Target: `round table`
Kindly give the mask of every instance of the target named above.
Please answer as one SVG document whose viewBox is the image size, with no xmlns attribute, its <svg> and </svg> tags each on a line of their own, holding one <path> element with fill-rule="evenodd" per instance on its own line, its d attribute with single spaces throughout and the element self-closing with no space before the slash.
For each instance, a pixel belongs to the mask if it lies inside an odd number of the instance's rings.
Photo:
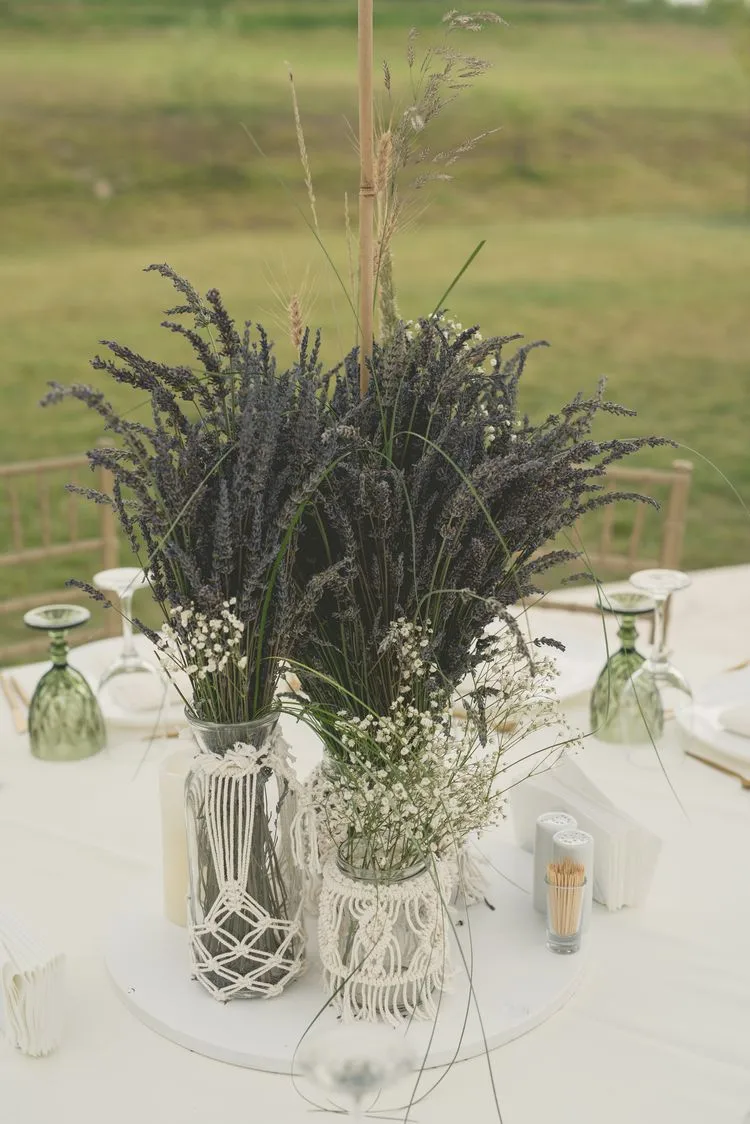
<svg viewBox="0 0 750 1124">
<path fill-rule="evenodd" d="M 750 1107 L 750 877 L 750 793 L 735 779 L 690 758 L 671 776 L 677 798 L 659 772 L 635 768 L 620 750 L 588 739 L 578 762 L 617 804 L 663 836 L 665 843 L 650 896 L 643 907 L 610 914 L 597 906 L 591 929 L 589 970 L 573 999 L 549 1021 L 490 1055 L 455 1065 L 408 1119 L 440 1124 L 462 1120 L 485 1124 L 498 1120 L 495 1095 L 505 1124 L 672 1124 L 738 1124 Z M 0 1118 L 10 1124 L 100 1124 L 175 1124 L 253 1121 L 299 1124 L 310 1119 L 310 1107 L 289 1078 L 241 1069 L 190 1053 L 142 1026 L 118 999 L 107 977 L 101 950 L 113 915 L 146 878 L 157 877 L 160 858 L 157 765 L 177 747 L 173 739 L 148 744 L 137 731 L 113 730 L 108 751 L 86 761 L 59 766 L 32 759 L 27 738 L 16 734 L 5 702 L 0 703 L 0 901 L 67 953 L 68 1024 L 61 1050 L 45 1059 L 24 1058 L 0 1038 Z M 692 587 L 675 598 L 669 630 L 675 660 L 695 687 L 750 654 L 750 565 L 695 573 Z M 603 665 L 605 653 L 601 619 L 580 614 L 531 610 L 533 631 L 567 640 L 572 655 Z M 105 665 L 117 640 L 73 651 L 73 663 Z M 22 686 L 31 691 L 45 664 L 13 669 Z M 586 698 L 582 695 L 565 703 L 570 716 L 586 727 Z M 419 1090 L 426 1093 L 441 1074 L 427 1072 Z"/>
</svg>

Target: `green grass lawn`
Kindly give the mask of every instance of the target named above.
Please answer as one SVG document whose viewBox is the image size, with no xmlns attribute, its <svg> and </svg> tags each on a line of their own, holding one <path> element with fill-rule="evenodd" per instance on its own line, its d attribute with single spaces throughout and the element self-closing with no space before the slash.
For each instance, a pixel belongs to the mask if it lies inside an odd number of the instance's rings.
<svg viewBox="0 0 750 1124">
<path fill-rule="evenodd" d="M 501 128 L 456 168 L 456 181 L 414 196 L 414 221 L 397 237 L 395 262 L 401 312 L 408 317 L 429 312 L 478 241 L 488 242 L 449 300 L 463 324 L 479 322 L 484 333 L 519 331 L 553 345 L 534 356 L 526 375 L 525 402 L 531 414 L 542 412 L 607 375 L 611 397 L 637 409 L 638 418 L 618 431 L 664 433 L 686 447 L 647 456 L 650 464 L 685 455 L 697 461 L 685 555 L 688 568 L 741 561 L 750 555 L 750 522 L 708 458 L 750 499 L 750 342 L 750 225 L 747 212 L 749 91 L 727 27 L 694 18 L 627 16 L 608 6 L 559 4 L 506 11 L 512 25 L 469 40 L 468 48 L 493 59 L 495 67 L 462 106 L 449 108 L 431 142 L 438 149 L 482 129 Z M 185 5 L 183 25 L 168 26 L 174 5 L 61 5 L 79 24 L 45 19 L 41 7 L 7 4 L 0 48 L 0 290 L 0 462 L 81 451 L 98 437 L 93 417 L 71 406 L 44 412 L 36 406 L 48 380 L 92 380 L 87 364 L 103 337 L 166 357 L 177 355 L 175 340 L 157 326 L 172 297 L 160 278 L 139 271 L 151 261 L 168 261 L 204 289 L 216 284 L 239 319 L 260 319 L 278 334 L 281 356 L 289 355 L 283 313 L 271 290 L 310 292 L 309 322 L 323 329 L 325 357 L 333 363 L 353 341 L 353 323 L 338 282 L 297 209 L 306 214 L 284 61 L 295 70 L 326 246 L 344 277 L 343 195 L 357 196 L 357 159 L 347 122 L 355 122 L 355 41 L 338 2 L 316 5 Z M 424 16 L 425 40 L 438 6 L 424 2 L 381 9 L 378 54 L 391 60 L 395 89 L 405 91 L 404 28 Z M 20 591 L 32 578 L 0 571 L 0 598 Z M 61 563 L 38 575 L 41 589 L 68 575 Z M 318 9 L 322 25 L 301 30 L 294 22 Z M 245 129 L 267 155 L 259 157 Z"/>
</svg>

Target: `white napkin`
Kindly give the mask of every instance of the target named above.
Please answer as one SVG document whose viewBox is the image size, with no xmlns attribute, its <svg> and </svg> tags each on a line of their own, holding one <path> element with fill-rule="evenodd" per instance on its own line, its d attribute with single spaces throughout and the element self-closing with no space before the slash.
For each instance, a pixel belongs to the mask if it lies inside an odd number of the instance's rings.
<svg viewBox="0 0 750 1124">
<path fill-rule="evenodd" d="M 62 1026 L 62 974 L 64 958 L 62 954 L 52 954 L 39 939 L 30 935 L 12 914 L 0 910 L 0 994 L 2 1010 L 1 1024 L 7 1039 L 24 1053 L 36 1057 L 49 1054 L 59 1045 Z"/>
<path fill-rule="evenodd" d="M 719 723 L 723 728 L 731 733 L 748 738 L 750 738 L 750 704 L 742 704 L 742 705 L 731 707 L 724 710 L 719 714 Z"/>
<path fill-rule="evenodd" d="M 661 839 L 618 808 L 586 775 L 573 761 L 567 761 L 549 772 L 528 778 L 515 789 L 511 803 L 515 831 L 520 846 L 529 851 L 533 851 L 536 821 L 539 815 L 551 811 L 564 811 L 575 817 L 578 827 L 594 837 L 594 869 L 593 898 L 611 910 L 640 904 L 648 894 L 661 846 Z"/>
</svg>

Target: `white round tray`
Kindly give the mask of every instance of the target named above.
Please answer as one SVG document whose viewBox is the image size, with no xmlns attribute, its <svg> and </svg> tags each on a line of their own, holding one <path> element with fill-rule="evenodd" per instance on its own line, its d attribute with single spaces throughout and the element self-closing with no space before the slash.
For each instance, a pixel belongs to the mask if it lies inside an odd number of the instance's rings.
<svg viewBox="0 0 750 1124">
<path fill-rule="evenodd" d="M 530 898 L 531 856 L 489 835 L 480 846 L 489 863 L 487 902 L 458 911 L 458 941 L 467 965 L 454 946 L 455 977 L 441 998 L 437 1022 L 413 1020 L 406 1034 L 428 1069 L 479 1055 L 527 1033 L 560 1009 L 575 991 L 585 968 L 586 939 L 579 955 L 554 955 L 546 949 L 544 918 L 533 910 Z M 190 1050 L 235 1065 L 282 1074 L 293 1073 L 295 1052 L 314 1019 L 316 1033 L 338 1025 L 334 1012 L 327 1006 L 317 956 L 314 918 L 309 918 L 308 972 L 277 999 L 219 1003 L 189 977 L 187 932 L 163 919 L 158 899 L 151 906 L 144 892 L 144 906 L 118 916 L 109 937 L 105 961 L 116 989 L 132 1012 L 149 1028 Z M 471 965 L 471 987 L 467 969 Z"/>
</svg>

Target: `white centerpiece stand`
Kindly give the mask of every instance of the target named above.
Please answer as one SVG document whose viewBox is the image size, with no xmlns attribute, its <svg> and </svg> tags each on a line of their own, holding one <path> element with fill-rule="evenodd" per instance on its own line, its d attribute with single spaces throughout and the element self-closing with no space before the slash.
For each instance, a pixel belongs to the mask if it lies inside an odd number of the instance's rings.
<svg viewBox="0 0 750 1124">
<path fill-rule="evenodd" d="M 577 956 L 554 955 L 546 948 L 544 918 L 531 907 L 532 857 L 491 834 L 479 844 L 486 863 L 487 901 L 453 911 L 454 929 L 452 954 L 453 976 L 441 997 L 436 1021 L 416 1019 L 404 1024 L 407 1038 L 427 1069 L 483 1054 L 527 1033 L 559 1010 L 576 990 L 585 969 L 586 945 Z M 335 1013 L 327 1005 L 314 936 L 316 919 L 309 918 L 308 972 L 274 1000 L 249 1000 L 220 1004 L 191 978 L 186 930 L 163 919 L 160 899 L 144 890 L 143 899 L 116 919 L 108 939 L 106 962 L 114 986 L 131 1011 L 149 1028 L 190 1050 L 230 1064 L 282 1074 L 295 1073 L 295 1054 L 303 1038 L 314 1022 L 315 1034 L 338 1025 Z"/>
</svg>

